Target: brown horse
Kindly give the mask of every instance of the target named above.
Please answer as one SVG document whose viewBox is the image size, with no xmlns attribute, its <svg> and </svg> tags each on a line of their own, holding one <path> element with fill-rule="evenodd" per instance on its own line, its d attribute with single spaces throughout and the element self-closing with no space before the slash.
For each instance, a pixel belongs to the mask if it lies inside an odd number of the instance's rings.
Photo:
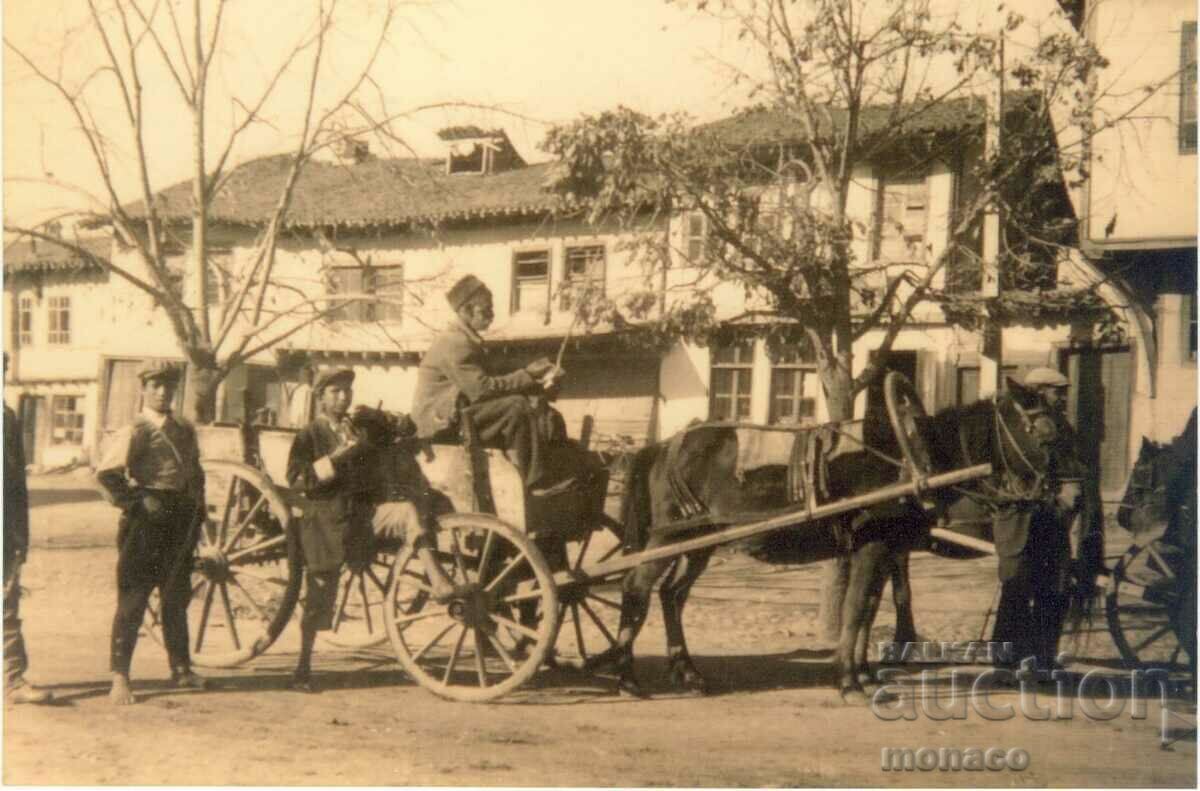
<svg viewBox="0 0 1200 791">
<path fill-rule="evenodd" d="M 636 455 L 627 479 L 623 515 L 627 546 L 633 551 L 651 549 L 746 519 L 745 514 L 787 506 L 786 467 L 769 466 L 737 478 L 738 438 L 733 426 L 716 424 L 690 428 L 672 455 L 667 442 L 646 448 Z M 885 582 L 891 577 L 907 588 L 907 561 L 910 550 L 927 546 L 931 516 L 917 501 L 907 498 L 819 522 L 801 524 L 767 534 L 752 544 L 750 553 L 769 562 L 810 562 L 841 556 L 849 559 L 849 579 L 842 605 L 842 626 L 835 654 L 837 685 L 844 700 L 866 702 L 864 683 L 870 679 L 867 652 L 869 636 Z M 924 422 L 920 434 L 944 440 L 932 452 L 935 473 L 990 461 L 998 472 L 983 489 L 989 491 L 1010 490 L 1044 475 L 1048 460 L 1023 418 L 1026 409 L 1013 396 L 944 411 Z M 689 657 L 681 617 L 691 587 L 706 567 L 713 551 L 709 549 L 637 566 L 624 578 L 620 629 L 615 646 L 591 664 L 613 663 L 618 669 L 623 693 L 642 694 L 634 673 L 632 646 L 648 612 L 653 585 L 667 573 L 660 592 L 667 638 L 670 677 L 677 687 L 703 693 L 709 686 Z M 876 454 L 863 450 L 841 454 L 829 460 L 827 494 L 831 501 L 870 492 L 898 481 L 902 471 Z M 704 507 L 711 525 L 680 532 L 655 529 L 678 520 L 680 481 Z M 947 451 L 951 440 L 955 448 L 965 441 L 974 450 L 969 462 L 961 462 L 961 451 Z M 869 437 L 881 437 L 884 433 L 869 415 L 863 432 Z M 971 493 L 963 489 L 937 495 L 943 505 Z M 1037 396 L 1010 382 L 1023 400 Z"/>
</svg>

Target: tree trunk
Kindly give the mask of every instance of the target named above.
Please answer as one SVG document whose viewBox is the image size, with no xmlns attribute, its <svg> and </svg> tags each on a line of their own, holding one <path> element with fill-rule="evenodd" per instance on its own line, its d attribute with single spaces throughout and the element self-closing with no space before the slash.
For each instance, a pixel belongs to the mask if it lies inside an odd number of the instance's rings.
<svg viewBox="0 0 1200 791">
<path fill-rule="evenodd" d="M 188 371 L 188 397 L 185 403 L 186 416 L 198 425 L 212 424 L 216 417 L 216 411 L 218 386 L 224 377 L 223 372 L 214 367 L 196 365 L 192 364 Z"/>
</svg>

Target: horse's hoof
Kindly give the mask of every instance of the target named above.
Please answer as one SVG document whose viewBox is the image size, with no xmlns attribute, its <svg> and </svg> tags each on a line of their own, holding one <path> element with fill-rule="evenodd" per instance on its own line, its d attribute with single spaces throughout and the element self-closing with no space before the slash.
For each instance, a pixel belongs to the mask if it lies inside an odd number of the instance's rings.
<svg viewBox="0 0 1200 791">
<path fill-rule="evenodd" d="M 858 685 L 868 693 L 871 693 L 878 689 L 880 685 L 876 678 L 872 674 L 866 673 L 862 673 L 857 676 Z"/>
<path fill-rule="evenodd" d="M 646 700 L 650 697 L 642 688 L 636 680 L 629 678 L 623 678 L 618 681 L 617 691 L 619 696 L 623 698 L 642 700 Z"/>
<path fill-rule="evenodd" d="M 870 703 L 870 698 L 862 688 L 854 687 L 843 687 L 840 691 L 840 696 L 843 703 L 849 706 L 864 706 Z"/>
<path fill-rule="evenodd" d="M 681 692 L 688 693 L 698 696 L 706 696 L 710 693 L 710 689 L 707 680 L 697 672 L 693 671 L 685 671 L 672 674 L 672 683 L 675 688 Z"/>
</svg>

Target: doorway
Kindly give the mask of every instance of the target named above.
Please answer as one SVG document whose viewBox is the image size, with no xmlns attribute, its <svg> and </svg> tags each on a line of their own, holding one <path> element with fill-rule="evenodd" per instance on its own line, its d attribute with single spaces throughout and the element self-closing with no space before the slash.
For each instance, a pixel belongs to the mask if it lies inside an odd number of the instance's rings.
<svg viewBox="0 0 1200 791">
<path fill-rule="evenodd" d="M 1128 472 L 1128 448 L 1133 375 L 1133 357 L 1128 347 L 1113 349 L 1074 349 L 1061 351 L 1060 366 L 1066 373 L 1071 383 L 1067 417 L 1076 428 L 1082 459 L 1089 469 L 1099 469 L 1102 497 L 1120 497 Z"/>
</svg>

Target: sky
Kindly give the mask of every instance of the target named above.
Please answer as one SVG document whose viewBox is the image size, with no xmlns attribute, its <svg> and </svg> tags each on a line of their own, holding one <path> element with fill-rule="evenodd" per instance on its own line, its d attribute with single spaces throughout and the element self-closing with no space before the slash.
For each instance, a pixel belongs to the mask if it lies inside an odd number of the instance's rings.
<svg viewBox="0 0 1200 791">
<path fill-rule="evenodd" d="M 452 101 L 498 109 L 434 108 L 413 114 L 397 125 L 400 141 L 385 141 L 389 154 L 440 155 L 436 130 L 453 123 L 503 127 L 530 162 L 546 158 L 536 147 L 548 125 L 622 104 L 651 114 L 685 111 L 703 121 L 727 115 L 746 104 L 746 97 L 731 82 L 730 67 L 759 69 L 753 51 L 737 40 L 735 25 L 695 11 L 689 4 L 660 0 L 416 0 L 404 4 L 374 71 L 389 113 Z M 78 195 L 43 183 L 48 177 L 99 193 L 101 182 L 75 122 L 60 100 L 6 47 L 4 55 L 3 151 L 5 218 L 23 224 L 87 202 Z M 224 137 L 234 96 L 249 101 L 290 47 L 312 29 L 313 0 L 233 0 L 226 17 L 210 96 L 210 150 Z M 3 4 L 4 39 L 74 86 L 89 76 L 104 54 L 98 43 L 79 32 L 87 5 L 80 0 L 6 0 Z M 148 65 L 143 75 L 147 110 L 146 143 L 152 189 L 161 189 L 188 177 L 192 158 L 190 121 L 167 71 Z M 382 0 L 343 0 L 344 21 L 330 43 L 317 106 L 328 106 L 359 70 L 378 32 Z M 233 163 L 285 150 L 295 142 L 306 82 L 301 71 L 306 59 L 287 78 L 264 113 L 271 123 L 252 127 L 232 154 Z M 114 171 L 121 201 L 139 197 L 136 159 L 127 137 L 114 135 Z M 102 127 L 116 131 L 124 125 L 122 103 L 100 75 L 90 85 L 99 92 L 94 109 Z M 959 12 L 974 13 L 976 4 L 938 0 Z M 1014 0 L 1037 13 L 1053 0 Z M 186 10 L 192 4 L 165 0 Z M 145 63 L 158 62 L 149 52 Z"/>
</svg>

